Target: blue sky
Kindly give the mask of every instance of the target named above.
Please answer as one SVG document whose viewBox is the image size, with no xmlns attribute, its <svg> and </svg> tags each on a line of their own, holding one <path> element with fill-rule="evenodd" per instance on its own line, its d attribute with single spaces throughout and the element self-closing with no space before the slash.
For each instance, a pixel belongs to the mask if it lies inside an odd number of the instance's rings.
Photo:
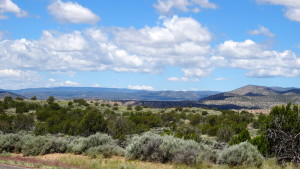
<svg viewBox="0 0 300 169">
<path fill-rule="evenodd" d="M 300 0 L 228 0 L 224 1 L 216 0 L 132 0 L 128 1 L 112 0 L 91 1 L 77 0 L 68 1 L 64 0 L 0 0 L 0 89 L 15 89 L 39 87 L 74 86 L 101 87 L 109 87 L 154 90 L 208 90 L 227 91 L 250 84 L 255 85 L 291 87 L 300 87 Z"/>
</svg>

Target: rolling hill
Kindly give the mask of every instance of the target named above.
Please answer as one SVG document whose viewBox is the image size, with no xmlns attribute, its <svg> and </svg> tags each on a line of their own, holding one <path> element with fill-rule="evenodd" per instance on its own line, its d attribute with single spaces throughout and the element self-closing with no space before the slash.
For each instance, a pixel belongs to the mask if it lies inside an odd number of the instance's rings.
<svg viewBox="0 0 300 169">
<path fill-rule="evenodd" d="M 300 89 L 294 88 L 284 88 L 272 87 L 274 88 L 269 87 L 249 85 L 232 91 L 221 93 L 215 95 L 209 96 L 206 98 L 199 100 L 198 104 L 220 107 L 229 105 L 233 105 L 244 108 L 249 109 L 269 109 L 277 105 L 287 104 L 289 102 L 296 104 L 300 104 Z"/>
<path fill-rule="evenodd" d="M 11 96 L 13 98 L 19 97 L 24 98 L 23 96 L 7 91 L 3 90 L 0 89 L 0 98 L 3 98 L 7 96 Z"/>
</svg>

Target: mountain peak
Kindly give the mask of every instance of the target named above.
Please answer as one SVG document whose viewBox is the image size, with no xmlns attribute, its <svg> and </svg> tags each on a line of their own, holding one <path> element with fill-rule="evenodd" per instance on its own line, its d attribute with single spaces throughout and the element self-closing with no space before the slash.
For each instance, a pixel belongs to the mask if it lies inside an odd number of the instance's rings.
<svg viewBox="0 0 300 169">
<path fill-rule="evenodd" d="M 251 85 L 247 85 L 247 86 L 242 87 L 235 90 L 228 92 L 230 93 L 239 95 L 252 96 L 259 96 L 274 95 L 278 95 L 278 92 L 268 87 L 262 86 Z"/>
</svg>

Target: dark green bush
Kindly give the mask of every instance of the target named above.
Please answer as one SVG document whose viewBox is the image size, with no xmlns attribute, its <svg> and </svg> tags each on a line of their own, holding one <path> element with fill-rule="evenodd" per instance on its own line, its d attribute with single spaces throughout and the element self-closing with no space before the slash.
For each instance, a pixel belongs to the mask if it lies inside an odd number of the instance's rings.
<svg viewBox="0 0 300 169">
<path fill-rule="evenodd" d="M 241 133 L 235 136 L 229 141 L 229 145 L 233 145 L 238 144 L 242 142 L 249 141 L 251 139 L 249 131 L 246 129 L 244 129 Z"/>
<path fill-rule="evenodd" d="M 260 135 L 261 136 L 258 136 L 250 140 L 249 142 L 254 145 L 258 147 L 256 148 L 260 151 L 259 152 L 266 156 L 268 153 L 269 155 L 269 151 L 270 147 L 268 139 L 264 136 Z"/>
<path fill-rule="evenodd" d="M 227 142 L 231 139 L 234 134 L 234 133 L 233 129 L 229 126 L 224 126 L 220 127 L 220 128 L 217 133 L 217 137 L 218 141 L 222 141 Z"/>
<path fill-rule="evenodd" d="M 31 99 L 32 100 L 37 100 L 37 97 L 36 96 L 32 96 Z"/>
<path fill-rule="evenodd" d="M 119 139 L 124 140 L 126 137 L 126 135 L 132 134 L 134 130 L 134 123 L 132 121 L 125 117 L 110 117 L 108 120 L 107 126 L 108 132 L 114 139 Z"/>
<path fill-rule="evenodd" d="M 274 154 L 277 158 L 279 163 L 289 162 L 300 163 L 300 141 L 299 137 L 300 129 L 300 122 L 299 109 L 298 105 L 293 105 L 289 104 L 280 106 L 275 106 L 271 111 L 269 115 L 264 122 L 266 122 L 262 129 L 263 133 L 268 140 L 270 147 L 270 153 Z"/>
<path fill-rule="evenodd" d="M 143 109 L 143 107 L 139 105 L 137 105 L 136 107 L 135 105 L 135 110 L 138 111 L 144 110 Z"/>
<path fill-rule="evenodd" d="M 204 116 L 208 115 L 208 112 L 206 111 L 202 111 L 202 116 Z"/>
<path fill-rule="evenodd" d="M 14 132 L 18 132 L 23 130 L 24 131 L 28 131 L 33 129 L 34 127 L 34 119 L 33 115 L 29 114 L 30 115 L 20 114 L 16 114 L 18 115 L 14 116 L 12 123 L 12 127 Z"/>
<path fill-rule="evenodd" d="M 127 105 L 127 110 L 133 110 L 133 109 L 131 105 Z"/>
<path fill-rule="evenodd" d="M 105 132 L 107 129 L 107 123 L 102 114 L 96 109 L 91 109 L 93 110 L 88 110 L 88 111 L 81 121 L 79 125 L 79 129 L 81 134 L 85 136 L 90 136 L 88 135 L 94 134 L 98 132 Z"/>
</svg>

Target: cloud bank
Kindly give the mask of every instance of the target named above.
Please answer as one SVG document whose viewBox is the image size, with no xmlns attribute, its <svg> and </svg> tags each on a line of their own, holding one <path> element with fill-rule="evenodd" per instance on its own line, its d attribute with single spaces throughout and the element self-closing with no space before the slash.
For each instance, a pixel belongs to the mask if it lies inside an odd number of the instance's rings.
<svg viewBox="0 0 300 169">
<path fill-rule="evenodd" d="M 183 75 L 182 77 L 170 77 L 166 80 L 173 81 L 196 81 L 204 77 L 210 76 L 214 69 L 220 67 L 226 67 L 247 70 L 247 76 L 252 77 L 273 77 L 280 76 L 291 77 L 300 76 L 300 57 L 290 50 L 280 51 L 270 50 L 268 46 L 261 44 L 249 39 L 244 41 L 237 42 L 232 40 L 228 40 L 215 46 L 211 46 L 213 37 L 212 33 L 204 26 L 193 18 L 173 16 L 174 17 L 161 19 L 160 23 L 152 27 L 146 26 L 140 29 L 116 27 L 111 28 L 103 27 L 88 28 L 80 31 L 73 31 L 66 33 L 47 30 L 43 32 L 41 37 L 37 40 L 22 39 L 12 40 L 0 40 L 0 79 L 9 79 L 6 77 L 16 77 L 10 79 L 24 79 L 36 81 L 40 78 L 37 72 L 53 72 L 53 74 L 69 74 L 74 76 L 74 72 L 81 71 L 96 71 L 109 70 L 117 72 L 152 73 L 162 73 L 167 66 L 173 66 L 180 67 Z M 78 86 L 78 83 L 70 81 L 57 82 L 47 80 L 47 86 L 52 86 L 56 84 Z M 251 33 L 255 34 L 262 34 L 271 35 L 271 33 L 262 27 Z M 141 89 L 152 90 L 149 86 L 142 86 Z M 132 88 L 140 88 L 136 86 L 129 86 Z M 27 84 L 17 84 L 25 86 Z"/>
</svg>

